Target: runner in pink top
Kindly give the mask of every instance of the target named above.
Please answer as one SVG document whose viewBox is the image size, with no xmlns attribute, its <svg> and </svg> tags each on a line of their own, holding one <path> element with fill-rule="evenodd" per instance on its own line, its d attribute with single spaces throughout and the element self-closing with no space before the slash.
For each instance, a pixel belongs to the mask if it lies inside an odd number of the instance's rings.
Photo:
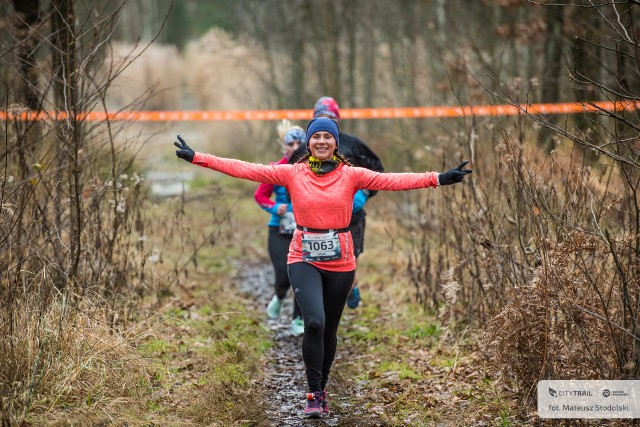
<svg viewBox="0 0 640 427">
<path fill-rule="evenodd" d="M 290 287 L 287 262 L 288 252 L 296 225 L 293 216 L 291 201 L 287 189 L 281 186 L 265 183 L 261 183 L 254 194 L 255 200 L 263 209 L 271 214 L 268 226 L 268 253 L 274 270 L 274 294 L 267 306 L 267 316 L 272 319 L 278 319 L 283 303 Z M 278 126 L 279 137 L 278 141 L 282 148 L 284 155 L 282 159 L 274 164 L 288 164 L 292 153 L 302 144 L 306 142 L 305 130 L 298 126 L 292 126 L 288 120 L 284 120 Z M 297 337 L 305 331 L 301 311 L 293 296 L 293 310 L 291 322 L 291 333 Z M 270 199 L 275 194 L 275 200 Z"/>
<path fill-rule="evenodd" d="M 294 165 L 262 165 L 195 152 L 178 136 L 176 156 L 196 164 L 239 178 L 286 187 L 290 193 L 297 227 L 289 249 L 288 260 L 288 274 L 297 301 L 301 309 L 305 326 L 302 347 L 309 390 L 304 416 L 314 418 L 329 414 L 325 389 L 336 351 L 337 331 L 344 306 L 354 278 L 355 264 L 352 239 L 347 227 L 350 221 L 354 194 L 360 189 L 397 191 L 433 187 L 461 182 L 472 171 L 463 169 L 468 161 L 445 173 L 430 172 L 420 173 L 380 173 L 350 165 L 337 151 L 339 140 L 338 124 L 330 118 L 318 117 L 309 122 L 306 134 L 308 155 Z"/>
</svg>

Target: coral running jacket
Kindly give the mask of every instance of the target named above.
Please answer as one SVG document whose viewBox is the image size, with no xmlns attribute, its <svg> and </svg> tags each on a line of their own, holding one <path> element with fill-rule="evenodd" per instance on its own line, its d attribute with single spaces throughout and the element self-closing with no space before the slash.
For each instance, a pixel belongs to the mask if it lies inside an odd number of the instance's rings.
<svg viewBox="0 0 640 427">
<path fill-rule="evenodd" d="M 193 160 L 193 164 L 219 171 L 228 175 L 257 182 L 279 185 L 287 188 L 292 200 L 294 217 L 299 226 L 317 229 L 338 229 L 347 228 L 351 219 L 354 194 L 360 189 L 396 191 L 438 186 L 438 172 L 412 173 L 379 173 L 367 169 L 340 164 L 335 170 L 323 175 L 314 174 L 307 163 L 276 165 L 264 165 L 224 158 L 196 152 Z M 351 271 L 356 267 L 351 236 L 349 232 L 339 234 L 342 258 L 337 260 L 312 262 L 316 267 L 330 271 Z M 297 229 L 294 233 L 288 256 L 288 264 L 302 262 L 301 240 L 303 232 Z"/>
</svg>

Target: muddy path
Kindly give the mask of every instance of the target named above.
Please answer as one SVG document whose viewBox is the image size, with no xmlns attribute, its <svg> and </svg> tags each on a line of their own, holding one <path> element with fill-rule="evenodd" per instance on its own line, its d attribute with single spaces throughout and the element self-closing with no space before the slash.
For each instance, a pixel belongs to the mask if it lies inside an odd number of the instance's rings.
<svg viewBox="0 0 640 427">
<path fill-rule="evenodd" d="M 349 402 L 349 396 L 358 392 L 362 385 L 351 380 L 352 374 L 339 362 L 349 357 L 352 350 L 347 343 L 341 342 L 339 333 L 338 351 L 327 391 L 331 413 L 330 417 L 314 420 L 304 419 L 302 415 L 305 405 L 305 396 L 307 391 L 304 366 L 301 349 L 302 336 L 293 336 L 290 332 L 292 305 L 290 293 L 278 319 L 271 320 L 264 316 L 264 320 L 272 333 L 273 344 L 267 354 L 263 382 L 259 387 L 264 390 L 267 425 L 288 427 L 299 426 L 381 426 L 388 425 L 375 417 L 368 414 L 365 409 L 353 407 Z M 265 308 L 273 294 L 272 286 L 273 274 L 271 265 L 266 262 L 243 267 L 234 281 L 237 290 L 247 298 L 247 304 L 253 309 L 265 312 Z M 347 317 L 353 314 L 345 313 Z"/>
</svg>

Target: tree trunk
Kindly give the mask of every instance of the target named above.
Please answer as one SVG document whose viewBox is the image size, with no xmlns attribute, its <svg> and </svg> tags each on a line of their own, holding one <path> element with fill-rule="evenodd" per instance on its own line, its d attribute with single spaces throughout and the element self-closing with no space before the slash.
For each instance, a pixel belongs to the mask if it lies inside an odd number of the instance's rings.
<svg viewBox="0 0 640 427">
<path fill-rule="evenodd" d="M 348 77 L 347 82 L 347 86 L 345 89 L 345 102 L 353 109 L 356 105 L 357 82 L 356 79 L 357 56 L 359 52 L 357 48 L 357 38 L 358 28 L 356 16 L 356 12 L 361 5 L 355 0 L 351 0 L 345 4 L 346 33 L 346 37 L 348 49 L 347 68 Z"/>
<path fill-rule="evenodd" d="M 544 66 L 541 84 L 542 88 L 541 99 L 542 103 L 558 102 L 560 93 L 560 77 L 562 54 L 562 37 L 563 15 L 563 8 L 556 6 L 547 6 L 546 12 L 547 32 Z M 552 149 L 552 140 L 553 132 L 543 126 L 538 135 L 538 145 L 543 147 L 548 150 Z M 556 124 L 555 116 L 549 115 L 544 118 L 551 124 Z"/>
<path fill-rule="evenodd" d="M 35 54 L 38 43 L 35 30 L 39 22 L 39 0 L 14 0 L 13 4 L 15 12 L 15 33 L 16 43 L 15 52 L 17 64 L 18 78 L 16 93 L 16 103 L 36 113 L 42 109 L 38 85 L 38 71 Z M 42 127 L 38 121 L 15 121 L 13 125 L 15 130 L 19 180 L 23 183 L 32 176 L 35 160 L 34 147 L 38 146 L 42 139 Z M 28 245 L 29 241 L 32 236 L 28 233 L 16 233 L 16 246 L 14 250 L 17 255 L 16 278 L 19 282 L 22 273 L 22 261 L 28 257 L 23 251 Z M 29 195 L 31 189 L 27 186 L 23 186 L 20 190 L 21 194 L 19 198 L 17 230 L 24 230 L 26 226 L 24 221 L 28 221 Z"/>
<path fill-rule="evenodd" d="M 39 15 L 39 0 L 14 0 L 15 17 L 16 57 L 18 65 L 18 87 L 16 91 L 16 100 L 19 104 L 36 113 L 41 110 L 41 102 L 38 89 L 38 71 L 35 56 L 37 44 L 37 39 L 34 29 L 38 25 Z M 36 121 L 31 122 L 16 122 L 16 132 L 18 140 L 18 151 L 21 179 L 25 179 L 30 174 L 33 154 L 32 149 L 40 138 L 39 125 Z"/>
<path fill-rule="evenodd" d="M 18 67 L 20 78 L 18 93 L 19 102 L 23 103 L 29 109 L 38 112 L 41 108 L 41 103 L 37 84 L 38 79 L 35 55 L 37 44 L 37 39 L 34 35 L 34 29 L 37 25 L 39 20 L 39 0 L 14 0 L 14 9 L 16 13 L 15 28 L 15 32 L 17 41 L 16 50 L 16 57 L 19 65 Z"/>
<path fill-rule="evenodd" d="M 306 46 L 306 32 L 293 30 L 290 34 L 292 40 L 290 53 L 291 63 L 291 90 L 290 97 L 291 101 L 289 105 L 295 108 L 309 108 L 306 104 L 305 89 L 305 74 L 306 54 L 305 50 Z M 308 4 L 306 3 L 301 5 L 299 13 L 294 13 L 292 28 L 295 28 L 295 22 L 308 22 L 311 15 L 308 8 Z"/>
<path fill-rule="evenodd" d="M 338 6 L 335 0 L 332 0 L 329 4 L 328 12 L 329 22 L 329 36 L 331 53 L 331 57 L 328 84 L 329 82 L 329 93 L 337 99 L 342 99 L 341 68 L 341 62 L 339 45 L 341 41 L 340 32 L 340 26 L 338 25 L 341 20 L 339 16 Z"/>
<path fill-rule="evenodd" d="M 319 19 L 314 21 L 314 36 L 317 41 L 317 61 L 322 95 L 330 96 L 336 98 L 339 102 L 341 98 L 340 81 L 339 46 L 340 37 L 339 36 L 338 20 L 335 0 L 329 0 L 320 6 L 316 5 L 315 11 Z"/>
<path fill-rule="evenodd" d="M 374 24 L 375 20 L 373 13 L 368 14 L 365 26 L 364 61 L 364 70 L 363 70 L 365 77 L 364 88 L 365 106 L 370 108 L 374 106 L 374 100 L 377 94 L 375 89 L 376 59 L 376 49 L 377 45 L 376 40 L 375 28 Z"/>
<path fill-rule="evenodd" d="M 81 210 L 81 177 L 78 157 L 81 142 L 76 119 L 76 91 L 77 87 L 75 19 L 72 0 L 52 0 L 53 66 L 54 82 L 54 103 L 56 110 L 68 114 L 64 120 L 55 120 L 55 128 L 58 144 L 58 150 L 62 150 L 64 155 L 59 157 L 64 162 L 59 170 L 66 170 L 66 178 L 69 201 L 69 235 L 70 263 L 68 273 L 68 280 L 73 281 L 77 278 L 80 257 L 82 221 Z M 57 226 L 64 227 L 60 221 Z"/>
<path fill-rule="evenodd" d="M 600 36 L 599 16 L 594 14 L 592 10 L 587 8 L 576 9 L 577 33 L 573 43 L 573 63 L 574 69 L 573 73 L 577 82 L 574 88 L 575 101 L 597 101 L 597 94 L 595 90 L 595 85 L 588 81 L 593 81 L 597 82 L 599 77 L 598 54 L 599 34 Z M 598 140 L 597 131 L 599 127 L 597 124 L 598 114 L 575 114 L 576 133 L 589 142 L 594 142 Z"/>
</svg>

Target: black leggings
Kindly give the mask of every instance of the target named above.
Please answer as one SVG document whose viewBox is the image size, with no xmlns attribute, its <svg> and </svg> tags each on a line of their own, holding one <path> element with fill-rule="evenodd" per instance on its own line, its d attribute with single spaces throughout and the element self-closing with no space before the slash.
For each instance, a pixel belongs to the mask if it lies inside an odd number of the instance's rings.
<svg viewBox="0 0 640 427">
<path fill-rule="evenodd" d="M 320 391 L 325 389 L 336 351 L 338 327 L 345 304 L 354 279 L 355 270 L 347 272 L 335 272 L 323 270 L 304 262 L 289 264 L 288 268 L 290 281 L 294 290 L 294 294 L 302 312 L 305 327 L 302 345 L 302 352 L 306 370 L 307 380 L 310 392 Z"/>
<path fill-rule="evenodd" d="M 290 286 L 289 278 L 287 272 L 287 257 L 290 243 L 292 238 L 292 234 L 279 234 L 279 227 L 269 226 L 268 243 L 268 251 L 272 264 L 274 268 L 275 278 L 274 284 L 275 292 L 278 298 L 284 299 Z M 294 297 L 293 306 L 294 304 L 292 318 L 301 317 L 300 309 Z"/>
</svg>

